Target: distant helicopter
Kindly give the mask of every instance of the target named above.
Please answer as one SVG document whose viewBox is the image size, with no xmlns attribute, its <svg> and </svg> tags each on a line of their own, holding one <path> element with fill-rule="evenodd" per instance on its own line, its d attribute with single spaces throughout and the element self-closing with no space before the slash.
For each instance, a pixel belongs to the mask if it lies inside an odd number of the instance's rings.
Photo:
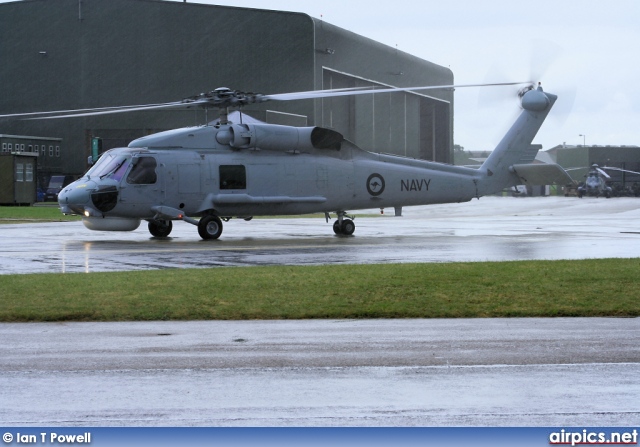
<svg viewBox="0 0 640 447">
<path fill-rule="evenodd" d="M 581 198 L 586 195 L 596 197 L 603 196 L 607 198 L 611 198 L 612 192 L 612 188 L 605 183 L 612 178 L 607 173 L 596 164 L 593 164 L 590 168 L 584 183 L 577 188 L 577 194 L 579 198 Z"/>
<path fill-rule="evenodd" d="M 151 236 L 162 238 L 170 235 L 174 221 L 180 220 L 197 226 L 201 239 L 218 239 L 223 232 L 223 222 L 235 217 L 249 220 L 254 216 L 323 213 L 328 223 L 332 212 L 337 216 L 332 228 L 336 235 L 348 236 L 354 233 L 356 226 L 348 212 L 353 210 L 394 207 L 399 214 L 403 206 L 463 202 L 541 177 L 560 184 L 567 183 L 568 174 L 557 165 L 530 165 L 540 147 L 531 143 L 558 96 L 531 86 L 521 93 L 522 113 L 486 161 L 477 169 L 365 151 L 348 141 L 337 131 L 320 127 L 295 127 L 267 124 L 245 124 L 228 122 L 229 109 L 270 100 L 296 100 L 402 91 L 480 86 L 476 85 L 444 85 L 412 88 L 354 89 L 327 90 L 267 95 L 240 92 L 222 88 L 177 102 L 129 107 L 50 112 L 53 116 L 40 116 L 36 119 L 63 118 L 189 106 L 214 107 L 221 110 L 218 124 L 169 130 L 134 140 L 126 147 L 109 150 L 78 180 L 65 187 L 57 197 L 62 214 L 82 215 L 84 225 L 91 230 L 112 231 L 133 231 L 146 219 Z M 510 85 L 522 83 L 483 84 L 486 85 Z M 13 114 L 12 117 L 39 114 Z"/>
<path fill-rule="evenodd" d="M 579 198 L 581 198 L 586 195 L 587 196 L 597 197 L 602 196 L 607 198 L 611 198 L 614 192 L 612 187 L 607 184 L 607 182 L 611 181 L 611 176 L 604 170 L 612 170 L 640 175 L 640 173 L 614 167 L 609 167 L 605 166 L 601 168 L 596 164 L 592 164 L 586 176 L 585 183 L 577 187 L 577 194 Z"/>
</svg>

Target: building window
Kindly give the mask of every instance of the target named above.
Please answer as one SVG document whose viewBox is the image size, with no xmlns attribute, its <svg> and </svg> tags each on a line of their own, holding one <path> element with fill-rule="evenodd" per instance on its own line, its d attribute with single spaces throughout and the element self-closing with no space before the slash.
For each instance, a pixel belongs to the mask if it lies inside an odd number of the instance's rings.
<svg viewBox="0 0 640 447">
<path fill-rule="evenodd" d="M 12 143 L 8 143 L 8 151 L 11 152 L 12 150 Z"/>
<path fill-rule="evenodd" d="M 41 156 L 43 156 L 43 158 L 46 154 L 46 145 L 43 144 L 41 147 Z"/>
<path fill-rule="evenodd" d="M 25 149 L 25 145 L 23 144 L 21 144 L 20 151 L 24 151 Z"/>
<path fill-rule="evenodd" d="M 53 157 L 53 147 L 51 144 L 49 147 L 49 157 Z"/>
<path fill-rule="evenodd" d="M 28 163 L 26 164 L 25 177 L 25 181 L 28 182 L 33 182 L 33 165 L 32 163 Z"/>
<path fill-rule="evenodd" d="M 34 147 L 34 151 L 35 153 L 39 153 L 39 145 L 35 145 Z"/>
<path fill-rule="evenodd" d="M 56 157 L 60 157 L 60 146 L 56 146 L 55 150 L 56 152 Z"/>
<path fill-rule="evenodd" d="M 16 163 L 15 174 L 15 181 L 18 182 L 23 182 L 24 180 L 24 167 L 22 163 Z"/>
<path fill-rule="evenodd" d="M 2 143 L 2 152 L 6 152 L 8 151 L 7 148 L 7 143 Z"/>
</svg>

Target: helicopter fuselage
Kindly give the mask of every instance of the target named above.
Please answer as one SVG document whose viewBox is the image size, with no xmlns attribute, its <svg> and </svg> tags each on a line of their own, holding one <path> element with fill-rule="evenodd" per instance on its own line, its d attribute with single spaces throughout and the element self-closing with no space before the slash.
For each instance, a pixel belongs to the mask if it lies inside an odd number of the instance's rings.
<svg viewBox="0 0 640 447">
<path fill-rule="evenodd" d="M 338 215 L 332 230 L 338 235 L 351 235 L 356 227 L 346 213 L 354 210 L 393 207 L 397 210 L 405 206 L 459 202 L 494 193 L 519 182 L 518 169 L 522 170 L 521 161 L 539 150 L 530 143 L 557 97 L 538 89 L 527 92 L 522 99 L 523 112 L 486 162 L 478 169 L 364 151 L 348 141 L 336 131 L 319 127 L 296 127 L 267 124 L 238 124 L 228 123 L 170 130 L 134 140 L 128 147 L 108 150 L 82 178 L 64 188 L 58 196 L 62 213 L 83 215 L 86 227 L 95 230 L 133 230 L 145 219 L 152 235 L 161 237 L 169 235 L 174 219 L 196 224 L 203 239 L 217 239 L 222 231 L 222 220 L 238 217 L 248 219 L 254 216 L 324 213 L 328 220 L 330 212 Z"/>
<path fill-rule="evenodd" d="M 477 195 L 477 170 L 388 155 L 370 153 L 344 142 L 339 147 L 323 148 L 308 147 L 299 149 L 286 146 L 281 150 L 255 148 L 239 149 L 214 143 L 217 135 L 228 130 L 225 126 L 204 126 L 168 131 L 169 141 L 197 139 L 210 142 L 211 147 L 153 147 L 164 135 L 139 140 L 129 147 L 109 150 L 81 179 L 66 187 L 59 199 L 63 212 L 83 215 L 89 219 L 115 217 L 147 220 L 157 218 L 157 207 L 166 207 L 180 211 L 186 216 L 197 217 L 212 213 L 224 218 L 266 215 L 286 215 L 415 205 L 446 202 L 467 201 Z M 462 181 L 451 182 L 452 175 Z M 143 143 L 149 146 L 137 147 Z"/>
<path fill-rule="evenodd" d="M 593 196 L 597 197 L 601 195 L 607 197 L 605 198 L 610 198 L 612 193 L 612 188 L 606 184 L 605 180 L 598 171 L 594 170 L 589 172 L 587 177 L 583 185 L 578 187 L 578 195 L 580 198 L 585 195 L 589 196 Z"/>
</svg>

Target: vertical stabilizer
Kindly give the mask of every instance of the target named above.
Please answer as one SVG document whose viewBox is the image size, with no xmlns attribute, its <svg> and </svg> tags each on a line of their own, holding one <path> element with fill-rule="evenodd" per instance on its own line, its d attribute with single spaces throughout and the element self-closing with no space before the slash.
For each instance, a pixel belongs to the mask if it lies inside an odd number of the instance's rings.
<svg viewBox="0 0 640 447">
<path fill-rule="evenodd" d="M 478 185 L 479 195 L 493 194 L 505 188 L 519 184 L 520 180 L 511 167 L 516 164 L 527 163 L 533 160 L 541 146 L 531 144 L 534 138 L 556 100 L 558 96 L 543 92 L 541 85 L 536 89 L 530 90 L 523 95 L 521 101 L 523 110 L 519 117 L 481 167 L 480 171 L 485 175 Z"/>
</svg>

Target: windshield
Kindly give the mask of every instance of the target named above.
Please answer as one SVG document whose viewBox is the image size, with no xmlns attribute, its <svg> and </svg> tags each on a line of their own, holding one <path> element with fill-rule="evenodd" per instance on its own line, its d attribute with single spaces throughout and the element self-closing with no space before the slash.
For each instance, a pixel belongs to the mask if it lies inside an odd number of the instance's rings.
<svg viewBox="0 0 640 447">
<path fill-rule="evenodd" d="M 130 158 L 125 155 L 119 154 L 113 154 L 105 153 L 87 173 L 88 177 L 98 177 L 103 178 L 108 176 L 115 180 L 121 180 L 129 164 Z"/>
</svg>

